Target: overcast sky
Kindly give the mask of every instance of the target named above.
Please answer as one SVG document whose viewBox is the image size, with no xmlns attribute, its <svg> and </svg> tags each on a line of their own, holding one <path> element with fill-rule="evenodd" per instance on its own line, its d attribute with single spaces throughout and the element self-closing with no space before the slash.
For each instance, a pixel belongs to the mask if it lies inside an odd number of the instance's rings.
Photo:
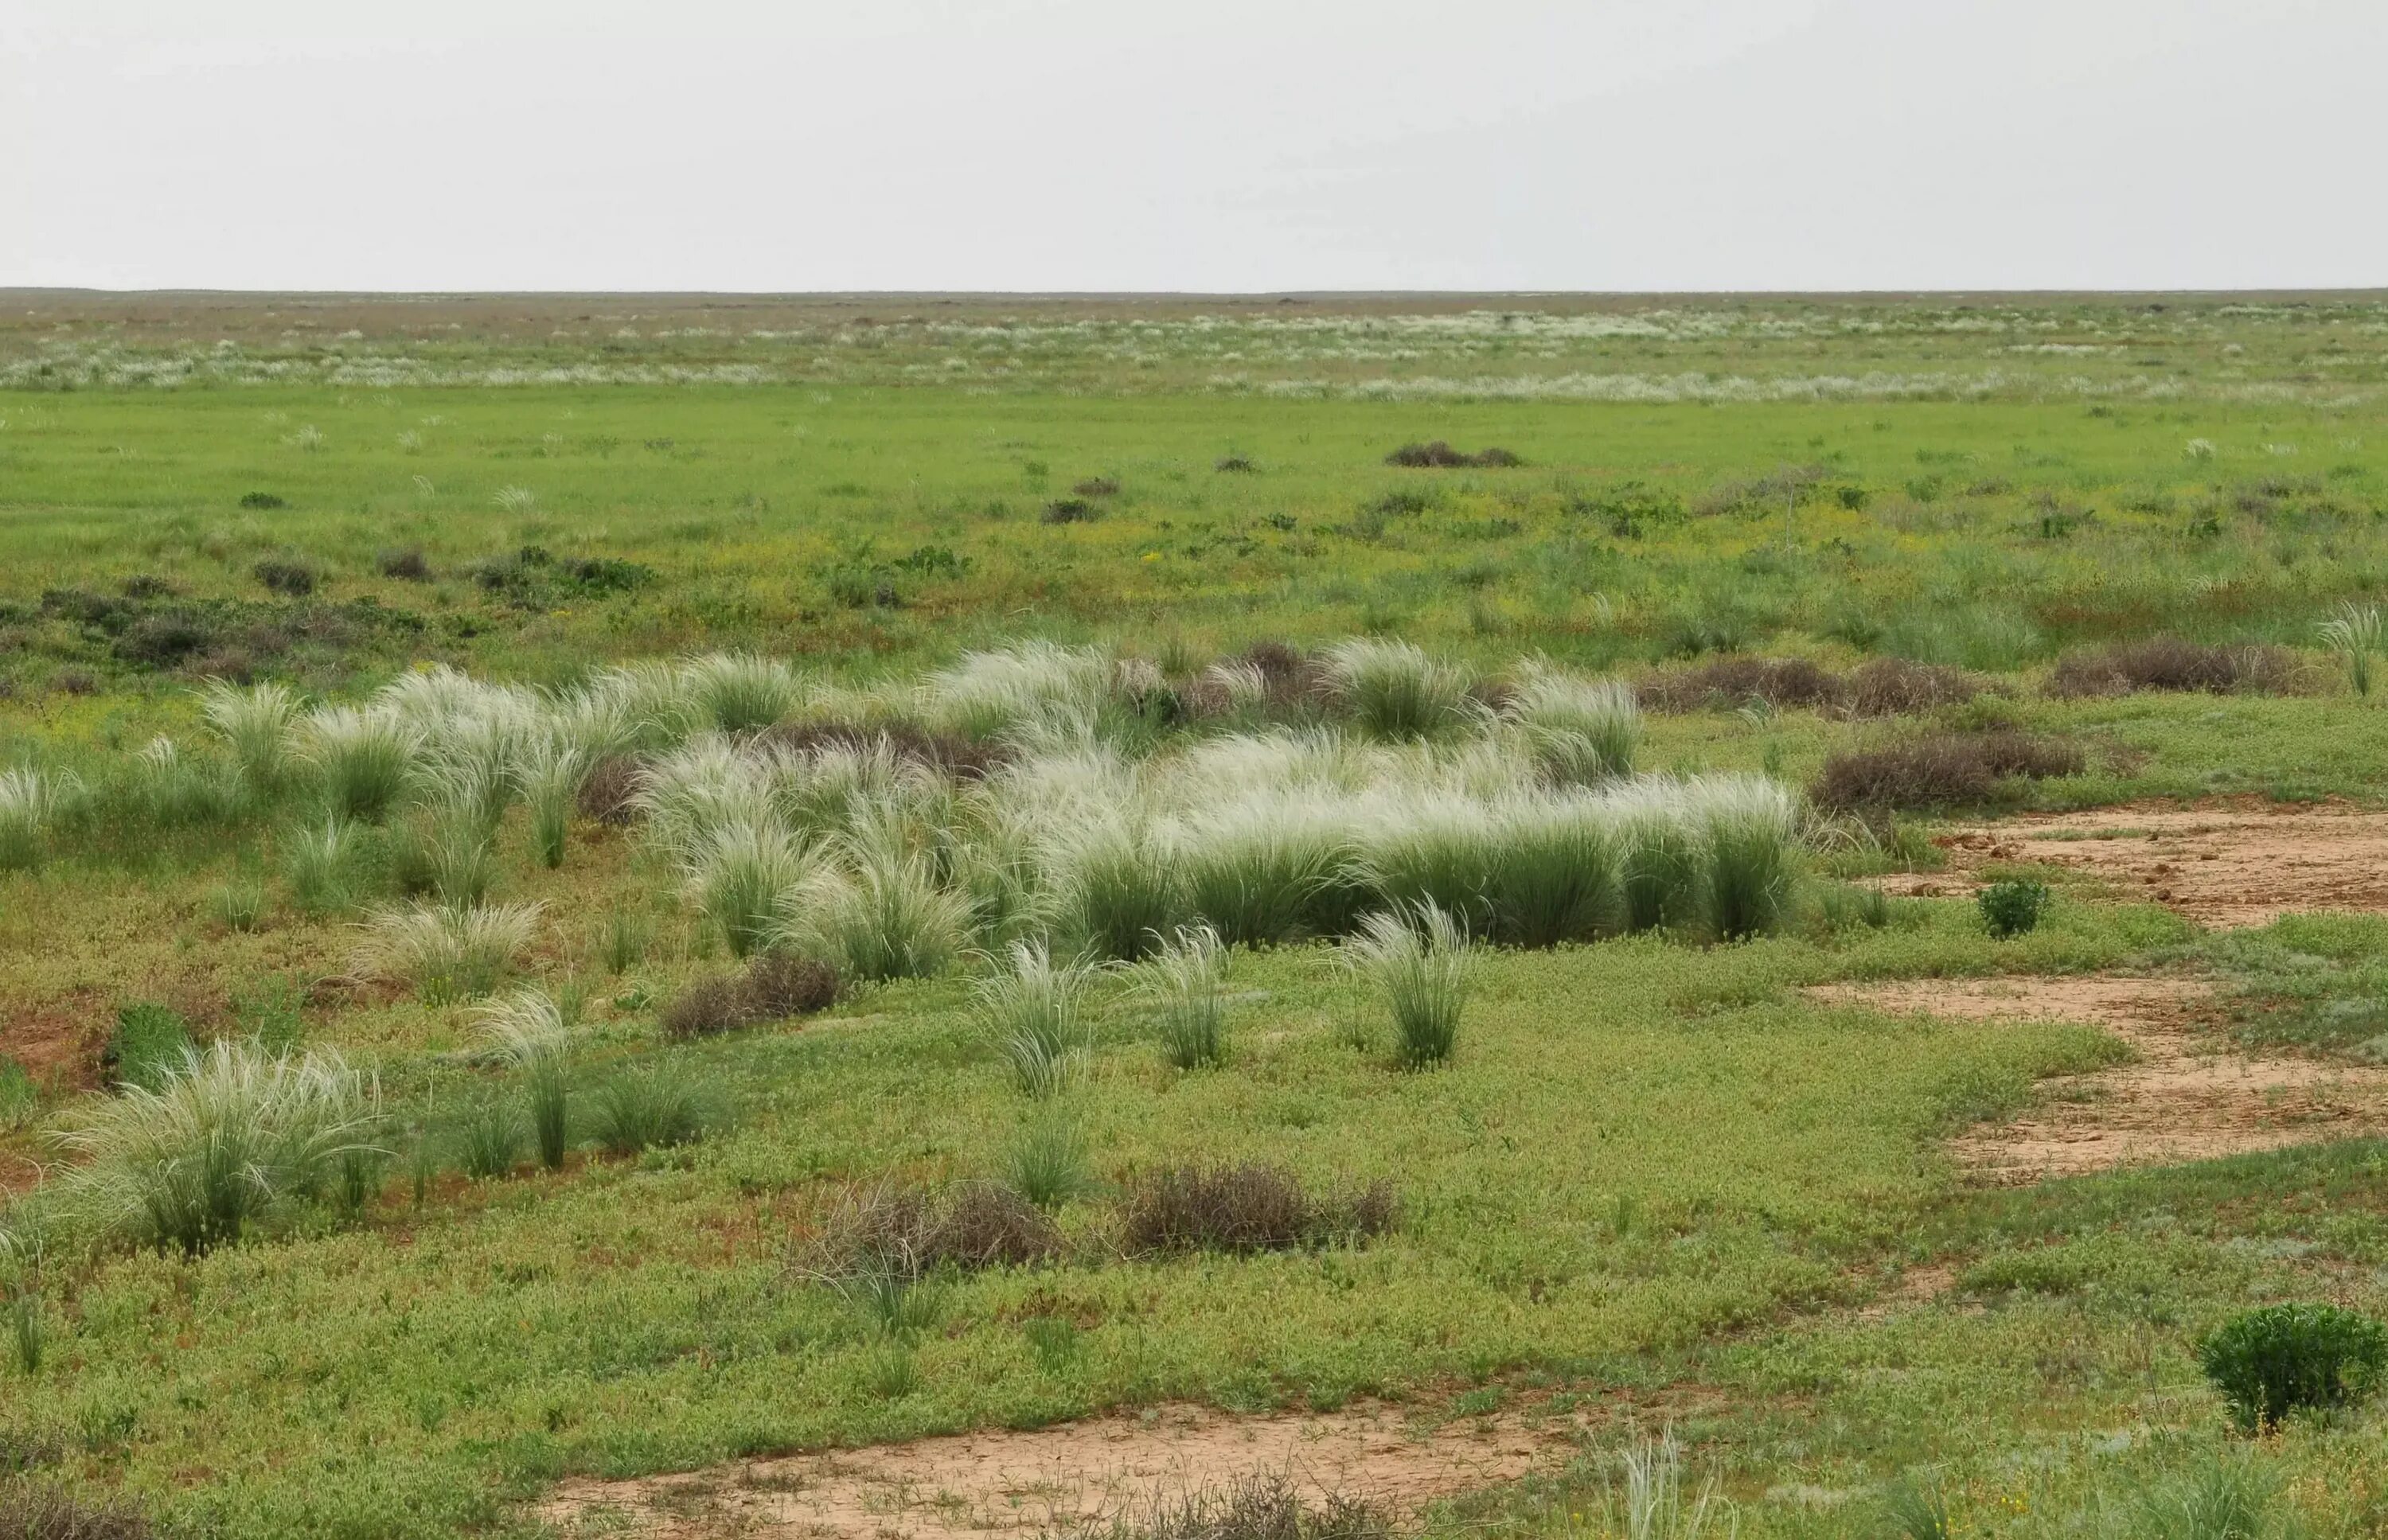
<svg viewBox="0 0 2388 1540">
<path fill-rule="evenodd" d="M 0 284 L 348 289 L 1672 289 L 2346 286 L 2388 284 L 2388 200 L 2382 188 L 2388 4 L 2376 0 L 870 0 L 851 4 L 704 0 L 0 0 Z"/>
</svg>

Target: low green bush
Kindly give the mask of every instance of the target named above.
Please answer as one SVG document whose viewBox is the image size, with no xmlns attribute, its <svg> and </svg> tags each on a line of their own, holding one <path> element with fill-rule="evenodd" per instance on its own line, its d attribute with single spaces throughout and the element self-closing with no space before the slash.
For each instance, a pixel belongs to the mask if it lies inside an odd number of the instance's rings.
<svg viewBox="0 0 2388 1540">
<path fill-rule="evenodd" d="M 2388 1326 L 2370 1317 L 2324 1303 L 2289 1303 L 2262 1307 L 2238 1315 L 2204 1339 L 2198 1349 L 2200 1367 L 2225 1399 L 2242 1431 L 2257 1432 L 2301 1409 L 2335 1407 L 2364 1397 L 2376 1386 L 2388 1362 Z"/>
</svg>

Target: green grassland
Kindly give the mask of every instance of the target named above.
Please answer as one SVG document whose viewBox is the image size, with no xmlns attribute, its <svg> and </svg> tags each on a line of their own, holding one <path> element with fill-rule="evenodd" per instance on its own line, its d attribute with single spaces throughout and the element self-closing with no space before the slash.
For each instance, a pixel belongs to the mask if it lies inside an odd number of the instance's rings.
<svg viewBox="0 0 2388 1540">
<path fill-rule="evenodd" d="M 0 765 L 74 779 L 86 798 L 0 886 L 0 1051 L 38 1067 L 0 1086 L 2 1336 L 35 1321 L 39 1366 L 0 1339 L 0 1476 L 125 1497 L 175 1535 L 534 1535 L 527 1507 L 554 1482 L 1197 1401 L 1243 1412 L 1389 1399 L 1414 1419 L 1585 1414 L 1595 1428 L 1565 1474 L 1475 1495 L 1419 1517 L 1429 1532 L 1604 1535 L 1619 1452 L 1670 1425 L 1750 1536 L 1893 1534 L 1901 1486 L 1940 1493 L 1964 1535 L 2377 1534 L 2388 1521 L 2378 1405 L 2237 1436 L 2194 1360 L 2200 1335 L 2251 1304 L 2319 1298 L 2388 1314 L 2388 1150 L 2368 1140 L 1988 1191 L 1967 1182 L 1942 1142 L 2128 1050 L 2087 1027 L 1947 1022 L 1821 1004 L 1800 986 L 1839 980 L 2156 968 L 2216 976 L 2249 1039 L 2334 1054 L 2377 1035 L 2388 925 L 2310 915 L 2223 937 L 2076 881 L 2031 934 L 1994 941 L 1968 900 L 1904 900 L 1851 921 L 1834 879 L 1926 859 L 1935 817 L 2161 797 L 2388 798 L 2388 726 L 2315 628 L 2388 587 L 2388 304 L 2370 297 L 1300 303 L 159 300 L 30 296 L 0 335 Z M 302 904 L 290 852 L 324 816 L 311 782 L 165 814 L 152 735 L 212 765 L 194 688 L 210 676 L 284 682 L 335 705 L 434 664 L 561 691 L 638 659 L 750 650 L 882 693 L 972 650 L 1044 638 L 1153 663 L 1174 679 L 1264 639 L 1313 647 L 1365 633 L 1503 673 L 1532 655 L 1628 678 L 1741 656 L 1911 660 L 1978 672 L 1989 691 L 1906 721 L 1725 704 L 1645 716 L 1642 769 L 1810 782 L 1833 753 L 1924 733 L 2013 727 L 2083 745 L 2082 773 L 2002 786 L 1994 806 L 1902 809 L 1908 830 L 1820 824 L 1767 933 L 1729 942 L 1687 923 L 1543 950 L 1479 949 L 1456 1054 L 1437 1070 L 1396 1068 L 1381 1008 L 1322 940 L 1233 951 L 1225 1064 L 1176 1070 L 1159 1053 L 1149 999 L 1108 974 L 1091 986 L 1086 1064 L 1061 1098 L 1094 1185 L 1058 1208 L 1059 1257 L 931 1279 L 900 1332 L 811 1275 L 808 1253 L 857 1192 L 995 1180 L 1048 1109 L 1017 1090 L 984 1019 L 988 959 L 851 989 L 824 1016 L 670 1041 L 659 1017 L 730 960 L 648 831 L 578 817 L 552 870 L 517 807 L 493 826 L 494 896 L 544 906 L 518 973 L 572 1007 L 566 1082 L 579 1120 L 620 1074 L 665 1068 L 706 1090 L 706 1137 L 621 1156 L 574 1141 L 562 1167 L 472 1179 L 457 1152 L 487 1108 L 515 1106 L 525 1076 L 481 1053 L 474 1005 L 426 1001 L 356 961 L 371 903 Z M 357 1211 L 308 1193 L 204 1256 L 94 1238 L 28 1180 L 108 1083 L 98 1054 L 124 1005 L 160 1003 L 209 1038 L 338 1053 L 376 1082 L 391 1161 Z M 1389 1183 L 1401 1212 L 1390 1232 L 1263 1254 L 1137 1255 L 1118 1241 L 1122 1194 L 1170 1166 L 1269 1161 L 1322 1193 Z M 2289 648 L 2295 677 L 2277 692 L 2049 695 L 2063 656 L 2154 637 Z M 2223 1482 L 2262 1511 L 2254 1528 L 2183 1528 L 2158 1509 Z M 1105 743 L 1162 761 L 1223 728 L 1103 721 Z M 1426 439 L 1514 451 L 1517 466 L 1404 469 L 1387 452 Z M 1900 1292 L 1924 1269 L 1956 1280 L 1929 1300 Z"/>
</svg>

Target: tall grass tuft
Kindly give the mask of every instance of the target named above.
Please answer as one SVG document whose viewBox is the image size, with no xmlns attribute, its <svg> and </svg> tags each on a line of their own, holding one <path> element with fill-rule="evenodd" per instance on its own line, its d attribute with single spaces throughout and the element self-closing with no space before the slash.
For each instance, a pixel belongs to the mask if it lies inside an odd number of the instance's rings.
<svg viewBox="0 0 2388 1540">
<path fill-rule="evenodd" d="M 421 904 L 384 910 L 366 922 L 366 939 L 358 960 L 362 972 L 408 980 L 426 1004 L 444 1004 L 489 994 L 503 978 L 516 957 L 529 943 L 542 905 L 534 903 L 476 905 L 461 909 Z"/>
<path fill-rule="evenodd" d="M 27 767 L 0 771 L 0 871 L 34 869 L 42 863 L 47 852 L 50 829 L 60 807 L 62 782 L 37 770 Z"/>
<path fill-rule="evenodd" d="M 401 799 L 413 777 L 424 744 L 421 731 L 392 715 L 337 707 L 315 712 L 307 720 L 303 755 L 320 776 L 328 804 L 336 816 L 376 821 Z"/>
<path fill-rule="evenodd" d="M 1532 795 L 1500 805 L 1492 831 L 1496 847 L 1484 893 L 1488 939 L 1502 944 L 1536 948 L 1588 940 L 1619 928 L 1622 921 L 1622 843 L 1602 803 L 1579 796 Z"/>
<path fill-rule="evenodd" d="M 542 866 L 552 869 L 562 866 L 566 852 L 570 826 L 579 791 L 594 762 L 589 751 L 578 746 L 550 739 L 536 744 L 518 758 L 513 768 L 518 789 L 528 808 L 533 853 Z"/>
<path fill-rule="evenodd" d="M 331 1054 L 272 1055 L 246 1043 L 221 1040 L 188 1054 L 183 1070 L 154 1089 L 133 1084 L 87 1106 L 83 1122 L 60 1135 L 60 1143 L 80 1161 L 62 1178 L 69 1208 L 106 1231 L 191 1256 L 233 1242 L 280 1203 L 318 1192 L 342 1153 L 371 1146 L 376 1098 L 371 1084 Z"/>
<path fill-rule="evenodd" d="M 747 731 L 770 726 L 794 714 L 806 702 L 809 689 L 804 677 L 784 663 L 750 654 L 714 654 L 689 659 L 680 668 L 684 697 L 698 725 L 725 732 Z"/>
<path fill-rule="evenodd" d="M 1505 713 L 1516 726 L 1546 780 L 1558 786 L 1586 786 L 1631 776 L 1643 727 L 1632 687 L 1620 681 L 1587 681 L 1537 662 L 1523 667 Z"/>
<path fill-rule="evenodd" d="M 792 918 L 781 935 L 794 951 L 824 954 L 846 978 L 868 980 L 932 977 L 946 970 L 959 955 L 972 921 L 972 905 L 968 896 L 939 885 L 931 858 L 883 839 L 841 840 L 853 865 L 836 880 L 819 884 L 812 903 Z"/>
<path fill-rule="evenodd" d="M 1735 940 L 1781 929 L 1791 914 L 1797 883 L 1798 814 L 1791 796 L 1777 784 L 1758 776 L 1720 776 L 1695 784 L 1687 807 L 1696 836 L 1704 869 L 1700 890 L 1708 931 L 1720 940 Z"/>
<path fill-rule="evenodd" d="M 223 743 L 245 783 L 255 792 L 272 792 L 287 784 L 293 771 L 295 733 L 300 704 L 297 692 L 277 682 L 267 681 L 245 688 L 223 679 L 210 680 L 200 691 L 202 715 L 210 727 Z"/>
<path fill-rule="evenodd" d="M 2320 640 L 2345 662 L 2351 684 L 2358 696 L 2369 697 L 2372 683 L 2372 661 L 2379 652 L 2382 637 L 2382 618 L 2378 607 L 2342 602 L 2336 613 L 2318 626 Z"/>
<path fill-rule="evenodd" d="M 825 851 L 819 842 L 800 840 L 769 822 L 741 822 L 716 828 L 694 846 L 686 861 L 688 891 L 701 915 L 720 931 L 734 956 L 745 957 L 770 945 L 807 896 L 818 891 L 830 872 Z"/>
<path fill-rule="evenodd" d="M 1429 903 L 1404 912 L 1378 912 L 1364 917 L 1358 932 L 1342 942 L 1343 961 L 1352 973 L 1383 991 L 1394 1024 L 1396 1057 L 1406 1068 L 1426 1068 L 1448 1060 L 1455 1045 L 1462 1010 L 1468 991 L 1470 944 L 1463 928 L 1448 912 Z"/>
<path fill-rule="evenodd" d="M 602 1150 L 616 1155 L 632 1155 L 651 1148 L 669 1148 L 692 1143 L 703 1137 L 714 1117 L 707 1094 L 700 1082 L 673 1069 L 628 1070 L 602 1085 L 591 1097 L 591 1130 Z"/>
<path fill-rule="evenodd" d="M 1089 816 L 1073 827 L 1051 833 L 1054 905 L 1061 933 L 1098 958 L 1137 961 L 1185 920 L 1184 898 L 1173 851 L 1165 830 L 1132 815 Z"/>
<path fill-rule="evenodd" d="M 328 818 L 322 827 L 298 828 L 285 836 L 282 849 L 283 871 L 294 904 L 304 914 L 318 917 L 348 909 L 355 900 L 356 869 L 359 852 L 354 826 Z"/>
<path fill-rule="evenodd" d="M 1354 900 L 1353 866 L 1357 852 L 1353 817 L 1333 798 L 1296 789 L 1264 793 L 1200 813 L 1182 826 L 1176 864 L 1187 909 L 1214 928 L 1227 944 L 1262 945 L 1285 943 L 1305 935 L 1333 934 L 1348 927 Z"/>
<path fill-rule="evenodd" d="M 1027 1121 L 1003 1151 L 1001 1179 L 1014 1192 L 1038 1208 L 1050 1212 L 1094 1191 L 1095 1183 L 1088 1168 L 1085 1137 L 1076 1119 L 1059 1105 Z"/>
<path fill-rule="evenodd" d="M 1010 966 L 981 982 L 977 990 L 981 1017 L 1022 1090 L 1033 1097 L 1050 1096 L 1067 1085 L 1086 1054 L 1087 1041 L 1079 1015 L 1084 995 L 1098 968 L 1084 961 L 1056 964 L 1043 940 L 1016 942 L 1010 949 Z"/>
<path fill-rule="evenodd" d="M 1461 726 L 1479 713 L 1468 689 L 1472 681 L 1465 670 L 1435 659 L 1411 643 L 1357 637 L 1331 646 L 1325 654 L 1328 679 L 1340 706 L 1371 737 L 1387 739 L 1427 738 Z"/>
<path fill-rule="evenodd" d="M 1174 1067 L 1186 1071 L 1222 1065 L 1226 1055 L 1226 952 L 1217 933 L 1207 925 L 1180 929 L 1140 966 L 1143 987 L 1155 1003 L 1163 1058 Z"/>
<path fill-rule="evenodd" d="M 570 1039 L 564 1015 L 556 1001 L 543 991 L 527 987 L 480 1008 L 477 1027 L 488 1047 L 524 1076 L 529 1122 L 539 1160 L 548 1169 L 561 1168 L 567 1152 L 570 1094 L 568 1070 Z"/>
</svg>

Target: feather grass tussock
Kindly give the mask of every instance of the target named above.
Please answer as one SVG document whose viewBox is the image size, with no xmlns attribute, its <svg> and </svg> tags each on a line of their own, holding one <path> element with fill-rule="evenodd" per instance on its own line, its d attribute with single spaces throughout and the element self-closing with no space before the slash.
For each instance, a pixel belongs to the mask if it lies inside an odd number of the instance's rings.
<svg viewBox="0 0 2388 1540">
<path fill-rule="evenodd" d="M 984 1029 L 1022 1091 L 1033 1097 L 1048 1097 L 1063 1089 L 1079 1070 L 1089 1045 L 1081 1016 L 1084 996 L 1099 967 L 1086 961 L 1056 963 L 1044 941 L 1017 941 L 1009 948 L 1008 964 L 976 985 L 978 1008 Z"/>
<path fill-rule="evenodd" d="M 86 1105 L 81 1121 L 59 1135 L 59 1145 L 79 1161 L 60 1180 L 66 1209 L 99 1231 L 191 1256 L 240 1240 L 249 1227 L 281 1205 L 311 1196 L 324 1185 L 337 1158 L 346 1152 L 376 1149 L 377 1097 L 373 1084 L 333 1054 L 276 1055 L 238 1041 L 222 1040 L 187 1052 L 183 1066 L 155 1087 L 129 1083 L 115 1096 Z"/>
<path fill-rule="evenodd" d="M 1469 940 L 1463 928 L 1448 912 L 1427 902 L 1407 912 L 1378 912 L 1364 917 L 1358 931 L 1342 943 L 1342 961 L 1349 971 L 1381 992 L 1393 1021 L 1396 1058 L 1405 1068 L 1421 1069 L 1447 1062 L 1455 1049 L 1462 1011 L 1469 991 Z"/>
<path fill-rule="evenodd" d="M 62 807 L 68 784 L 64 779 L 28 766 L 0 771 L 0 872 L 32 869 L 41 865 L 47 853 L 52 827 Z"/>
<path fill-rule="evenodd" d="M 1898 742 L 1842 751 L 1829 757 L 1809 792 L 1820 808 L 1835 811 L 1867 808 L 1922 808 L 1976 805 L 1993 801 L 2004 781 L 2077 775 L 2086 766 L 2086 756 L 2078 746 L 2065 740 L 2005 728 L 1985 732 L 1929 734 Z"/>
<path fill-rule="evenodd" d="M 2096 652 L 2070 653 L 2060 659 L 2048 680 L 2048 694 L 2063 699 L 2108 697 L 2141 691 L 2287 694 L 2296 687 L 2297 664 L 2293 654 L 2277 646 L 2210 646 L 2166 637 L 2123 643 Z"/>
<path fill-rule="evenodd" d="M 405 980 L 428 1004 L 444 1004 L 491 993 L 532 938 L 542 905 L 534 903 L 478 904 L 459 908 L 421 903 L 381 911 L 368 921 L 357 961 L 360 972 Z"/>
</svg>

